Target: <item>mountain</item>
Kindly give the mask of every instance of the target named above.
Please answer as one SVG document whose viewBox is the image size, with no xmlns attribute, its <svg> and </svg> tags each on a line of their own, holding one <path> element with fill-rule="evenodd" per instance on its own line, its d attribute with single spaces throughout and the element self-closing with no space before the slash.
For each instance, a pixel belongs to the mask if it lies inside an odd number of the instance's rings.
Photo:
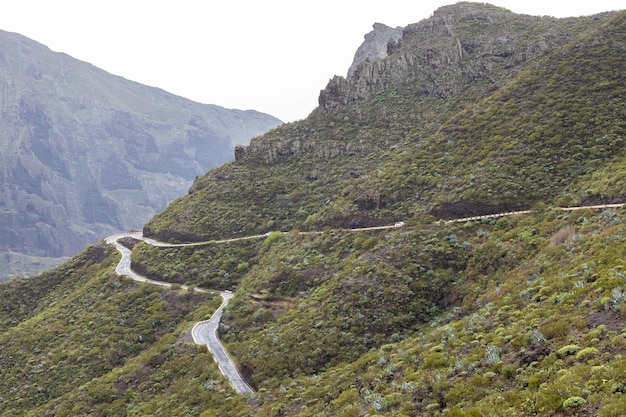
<svg viewBox="0 0 626 417">
<path fill-rule="evenodd" d="M 13 260 L 17 254 L 39 258 L 71 257 L 87 244 L 115 231 L 137 228 L 190 186 L 195 177 L 233 158 L 234 144 L 248 144 L 250 137 L 259 135 L 281 123 L 276 118 L 254 111 L 231 110 L 212 105 L 199 104 L 155 88 L 145 86 L 108 73 L 64 54 L 53 52 L 45 46 L 17 34 L 0 31 L 0 225 L 0 249 Z"/>
<path fill-rule="evenodd" d="M 0 284 L 0 415 L 25 416 L 55 415 L 334 416 L 622 416 L 626 405 L 626 280 L 624 272 L 626 212 L 621 204 L 626 196 L 624 143 L 626 127 L 626 11 L 563 19 L 522 15 L 484 3 L 459 3 L 437 9 L 431 17 L 404 28 L 400 39 L 390 43 L 385 58 L 362 60 L 351 77 L 334 77 L 320 93 L 319 106 L 307 119 L 277 127 L 237 149 L 237 158 L 199 176 L 188 191 L 145 224 L 144 235 L 163 241 L 201 243 L 195 246 L 163 248 L 128 239 L 134 270 L 151 278 L 190 286 L 233 291 L 233 297 L 223 315 L 218 334 L 256 394 L 247 397 L 235 393 L 205 350 L 192 344 L 188 333 L 195 322 L 209 318 L 220 302 L 216 294 L 202 294 L 132 282 L 114 273 L 120 255 L 102 241 L 86 247 L 80 254 L 43 275 Z"/>
<path fill-rule="evenodd" d="M 326 226 L 358 227 L 384 224 L 420 214 L 450 217 L 529 207 L 538 202 L 555 203 L 572 179 L 588 174 L 622 147 L 623 125 L 613 119 L 622 91 L 621 78 L 611 66 L 604 65 L 604 49 L 579 51 L 570 42 L 584 35 L 592 18 L 562 19 L 516 15 L 504 9 L 465 3 L 436 11 L 431 19 L 407 27 L 395 50 L 383 61 L 363 61 L 351 78 L 334 77 L 319 96 L 319 107 L 302 123 L 284 125 L 249 143 L 233 166 L 226 165 L 197 178 L 188 197 L 174 202 L 145 225 L 144 232 L 162 239 L 197 240 L 291 228 L 321 229 Z M 575 196 L 570 192 L 567 203 L 584 203 L 587 199 L 602 200 L 604 196 L 587 195 L 580 189 Z M 555 61 L 553 54 L 567 50 L 568 55 Z M 595 16 L 597 22 L 607 16 Z M 575 99 L 578 105 L 569 109 Z M 596 145 L 604 140 L 606 147 Z"/>
</svg>

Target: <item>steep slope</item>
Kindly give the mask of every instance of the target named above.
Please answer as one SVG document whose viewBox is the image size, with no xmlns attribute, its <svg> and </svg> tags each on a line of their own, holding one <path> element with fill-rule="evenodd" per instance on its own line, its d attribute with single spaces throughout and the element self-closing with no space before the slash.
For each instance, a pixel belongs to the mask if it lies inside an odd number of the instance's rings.
<svg viewBox="0 0 626 417">
<path fill-rule="evenodd" d="M 133 269 L 159 280 L 234 291 L 218 332 L 256 394 L 252 397 L 236 396 L 206 355 L 183 342 L 193 320 L 207 319 L 218 300 L 202 301 L 181 293 L 141 287 L 115 276 L 113 250 L 98 243 L 53 272 L 33 280 L 41 286 L 29 298 L 27 282 L 22 280 L 0 285 L 0 309 L 8 317 L 0 321 L 0 380 L 12 381 L 3 389 L 2 415 L 38 415 L 351 416 L 371 415 L 412 416 L 622 416 L 626 405 L 626 306 L 624 265 L 626 213 L 622 207 L 565 211 L 553 206 L 622 198 L 623 159 L 626 12 L 563 20 L 522 16 L 489 5 L 461 3 L 437 10 L 430 19 L 408 26 L 390 55 L 379 62 L 364 61 L 352 78 L 334 78 L 320 96 L 320 107 L 306 120 L 274 129 L 238 151 L 238 158 L 198 178 L 187 196 L 178 199 L 146 225 L 145 232 L 164 239 L 197 241 L 257 234 L 254 240 L 209 241 L 197 246 L 162 248 L 131 241 Z M 61 337 L 43 330 L 34 350 L 31 332 L 50 317 L 56 328 L 75 319 L 66 348 L 85 357 L 80 367 L 73 364 L 76 357 L 54 356 L 56 370 L 47 380 L 45 348 Z M 440 219 L 533 206 L 532 213 L 464 222 L 447 222 Z M 92 343 L 80 330 L 92 333 L 95 345 L 115 359 L 112 368 L 93 361 Z M 62 377 L 68 369 L 92 380 L 73 386 Z M 353 230 L 352 227 L 390 223 L 390 229 Z M 131 336 L 146 333 L 149 346 L 139 347 Z M 112 331 L 99 334 L 90 327 L 102 322 Z M 185 309 L 170 316 L 162 311 Z M 130 353 L 109 350 L 121 346 Z"/>
<path fill-rule="evenodd" d="M 507 251 L 495 243 L 468 237 L 461 246 L 458 233 L 423 225 L 424 213 L 446 218 L 532 207 L 537 204 L 585 203 L 585 189 L 572 199 L 571 184 L 623 159 L 624 108 L 624 13 L 609 14 L 587 18 L 562 20 L 533 18 L 482 5 L 461 4 L 438 10 L 431 19 L 406 28 L 398 48 L 388 58 L 373 64 L 366 61 L 351 79 L 335 78 L 320 96 L 320 108 L 305 122 L 281 127 L 254 141 L 235 163 L 225 165 L 198 179 L 189 194 L 152 219 L 144 230 L 163 239 L 198 240 L 292 228 L 315 229 L 386 224 L 414 218 L 415 236 L 348 236 L 327 231 L 319 238 L 294 237 L 274 250 L 264 244 L 261 261 L 242 279 L 240 293 L 254 296 L 236 300 L 225 322 L 224 337 L 258 386 L 278 388 L 285 378 L 319 373 L 338 363 L 353 361 L 372 347 L 403 338 L 403 332 L 457 305 L 465 296 L 469 280 L 515 264 L 514 258 L 530 256 L 523 244 Z M 514 26 L 520 32 L 499 32 Z M 187 264 L 184 255 L 175 262 Z M 425 32 L 437 34 L 424 40 Z M 173 274 L 162 267 L 158 273 Z"/>
<path fill-rule="evenodd" d="M 74 254 L 87 244 L 112 231 L 138 227 L 188 187 L 196 176 L 232 158 L 234 145 L 248 142 L 250 138 L 265 132 L 280 123 L 276 118 L 253 111 L 231 110 L 212 105 L 198 104 L 158 89 L 141 85 L 107 73 L 91 65 L 52 51 L 40 44 L 16 34 L 0 31 L 0 202 L 0 245 L 6 253 L 15 252 L 32 256 L 60 257 Z"/>
<path fill-rule="evenodd" d="M 262 396 L 255 415 L 272 416 L 278 408 L 285 415 L 313 416 L 322 414 L 338 416 L 378 415 L 521 416 L 621 416 L 626 405 L 626 327 L 623 262 L 625 216 L 623 210 L 583 211 L 568 216 L 557 210 L 540 213 L 537 217 L 515 218 L 440 227 L 442 238 L 422 245 L 421 256 L 439 252 L 442 257 L 455 244 L 465 249 L 467 262 L 460 272 L 462 285 L 454 287 L 463 300 L 448 308 L 428 323 L 407 329 L 376 349 L 370 349 L 355 360 L 318 371 L 313 375 L 266 380 L 269 386 L 275 387 Z M 265 327 L 265 337 L 257 337 L 241 358 L 259 358 L 258 368 L 265 372 L 283 368 L 270 365 L 279 356 L 315 358 L 316 334 L 310 335 L 309 329 L 327 325 L 307 320 L 302 299 L 291 300 L 302 318 L 282 328 L 281 314 Z M 374 253 L 389 250 L 398 258 L 413 255 L 405 246 L 420 235 L 417 229 L 378 238 L 379 244 Z M 338 327 L 332 340 L 346 341 L 350 328 Z M 284 346 L 286 336 L 291 340 L 306 338 L 304 343 L 288 350 Z M 370 296 L 371 292 L 345 293 L 341 303 L 352 304 L 350 296 Z M 420 278 L 426 282 L 438 279 L 436 273 Z M 410 273 L 404 280 L 417 280 L 420 274 Z M 381 298 L 370 298 L 371 305 L 377 305 Z M 309 309 L 315 309 L 316 303 L 306 304 Z"/>
<path fill-rule="evenodd" d="M 406 28 L 397 48 L 386 58 L 375 62 L 364 61 L 352 78 L 335 77 L 320 95 L 320 107 L 304 122 L 282 126 L 251 142 L 237 162 L 215 169 L 197 180 L 187 196 L 153 218 L 143 232 L 166 239 L 195 240 L 264 232 L 277 228 L 321 228 L 325 226 L 367 226 L 429 213 L 444 217 L 520 207 L 527 208 L 539 200 L 550 204 L 570 181 L 619 156 L 625 123 L 614 114 L 624 114 L 624 72 L 619 71 L 624 50 L 622 26 L 619 17 L 606 24 L 609 15 L 563 20 L 517 15 L 490 5 L 460 4 L 439 9 L 431 18 Z M 584 87 L 584 97 L 577 94 Z M 559 152 L 564 152 L 558 164 Z"/>
<path fill-rule="evenodd" d="M 139 285 L 112 274 L 118 256 L 112 247 L 99 243 L 87 248 L 62 266 L 38 277 L 13 280 L 2 284 L 3 294 L 0 309 L 3 313 L 0 325 L 0 379 L 3 383 L 0 389 L 0 416 L 46 415 L 46 411 L 37 410 L 41 405 L 56 415 L 83 415 L 89 411 L 82 403 L 86 398 L 100 404 L 90 411 L 100 415 L 121 415 L 131 410 L 126 402 L 131 399 L 148 402 L 156 396 L 167 397 L 173 380 L 182 376 L 191 383 L 189 394 L 194 400 L 224 402 L 223 388 L 228 384 L 223 381 L 207 353 L 196 348 L 185 334 L 193 323 L 213 311 L 222 302 L 219 296 L 167 290 L 154 286 Z M 211 381 L 212 390 L 202 388 Z M 181 389 L 182 380 L 177 380 L 177 387 Z M 123 398 L 117 406 L 112 403 Z"/>
</svg>

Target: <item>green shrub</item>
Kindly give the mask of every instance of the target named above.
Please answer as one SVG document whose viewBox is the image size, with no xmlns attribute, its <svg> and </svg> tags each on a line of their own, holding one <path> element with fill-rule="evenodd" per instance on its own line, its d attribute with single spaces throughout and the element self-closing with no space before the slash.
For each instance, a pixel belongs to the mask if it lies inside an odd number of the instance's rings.
<svg viewBox="0 0 626 417">
<path fill-rule="evenodd" d="M 429 403 L 425 408 L 426 411 L 434 411 L 439 409 L 439 404 L 437 403 Z"/>
<path fill-rule="evenodd" d="M 271 247 L 273 243 L 279 239 L 281 235 L 281 233 L 277 231 L 276 231 L 269 233 L 267 237 L 264 241 L 263 244 L 263 248 L 267 250 Z"/>
<path fill-rule="evenodd" d="M 442 352 L 444 350 L 444 346 L 440 344 L 438 345 L 434 345 L 436 346 L 431 347 L 429 351 L 434 353 L 437 352 Z"/>
<path fill-rule="evenodd" d="M 378 239 L 374 237 L 369 239 L 368 239 L 363 242 L 362 247 L 365 250 L 369 250 L 373 248 L 377 245 L 378 241 Z"/>
<path fill-rule="evenodd" d="M 624 409 L 626 409 L 626 399 L 618 397 L 613 399 L 607 404 L 603 405 L 598 414 L 598 417 L 623 417 L 624 413 Z"/>
<path fill-rule="evenodd" d="M 579 407 L 579 406 L 587 404 L 587 402 L 584 398 L 576 396 L 574 396 L 567 399 L 563 402 L 563 408 L 565 409 L 569 409 Z"/>
<path fill-rule="evenodd" d="M 557 350 L 557 356 L 563 358 L 563 357 L 575 354 L 576 352 L 580 350 L 580 346 L 573 344 L 569 344 L 571 345 L 566 345 Z"/>
<path fill-rule="evenodd" d="M 562 319 L 554 321 L 545 324 L 541 326 L 541 332 L 549 339 L 557 337 L 562 337 L 566 336 L 570 332 L 572 328 L 572 324 L 571 320 L 565 319 Z M 541 291 L 538 295 L 543 295 Z M 542 296 L 541 299 L 545 299 Z"/>
<path fill-rule="evenodd" d="M 623 381 L 616 381 L 612 384 L 611 391 L 613 393 L 626 393 L 626 383 Z"/>
<path fill-rule="evenodd" d="M 491 371 L 489 371 L 483 374 L 483 378 L 490 380 L 496 377 L 496 373 Z"/>
<path fill-rule="evenodd" d="M 581 360 L 585 360 L 597 355 L 599 353 L 598 349 L 597 349 L 593 347 L 589 347 L 581 350 L 576 354 L 576 359 Z"/>
</svg>

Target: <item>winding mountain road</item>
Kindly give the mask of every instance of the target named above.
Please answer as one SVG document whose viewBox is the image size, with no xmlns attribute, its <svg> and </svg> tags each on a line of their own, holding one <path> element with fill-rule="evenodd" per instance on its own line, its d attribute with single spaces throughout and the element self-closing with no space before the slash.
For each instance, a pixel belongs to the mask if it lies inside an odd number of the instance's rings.
<svg viewBox="0 0 626 417">
<path fill-rule="evenodd" d="M 224 300 L 209 320 L 199 322 L 194 325 L 191 333 L 195 344 L 205 345 L 212 354 L 222 374 L 227 377 L 235 390 L 242 394 L 253 394 L 254 390 L 246 383 L 227 351 L 217 336 L 217 331 L 223 310 L 234 295 L 228 291 L 217 291 L 181 285 L 180 288 L 203 293 L 212 292 L 218 292 Z M 270 232 L 262 234 L 228 239 L 176 244 L 160 242 L 149 238 L 145 238 L 141 232 L 131 232 L 112 235 L 105 239 L 106 243 L 114 245 L 122 256 L 116 268 L 116 273 L 126 276 L 136 281 L 170 288 L 174 284 L 147 278 L 134 272 L 131 267 L 131 250 L 119 243 L 120 238 L 131 238 L 144 241 L 148 244 L 159 247 L 182 247 L 224 243 L 265 238 L 273 233 L 287 234 L 291 232 Z M 521 211 L 505 212 L 487 215 L 468 217 L 443 221 L 445 223 L 459 223 L 489 218 L 495 218 L 516 215 L 523 215 L 533 213 L 533 210 L 523 210 Z M 625 203 L 558 208 L 564 211 L 570 211 L 590 209 L 623 208 Z M 400 228 L 405 226 L 405 222 L 397 222 L 392 225 L 350 229 L 345 229 L 352 232 Z M 307 231 L 298 234 L 318 234 L 323 232 L 315 231 Z"/>
<path fill-rule="evenodd" d="M 217 336 L 217 331 L 223 310 L 233 296 L 229 291 L 218 291 L 224 301 L 214 313 L 209 320 L 199 322 L 194 325 L 191 332 L 194 343 L 201 345 L 205 345 L 212 354 L 222 374 L 227 377 L 233 388 L 240 394 L 253 394 L 254 390 L 247 384 L 239 372 L 234 362 Z M 128 237 L 145 241 L 156 246 L 163 247 L 182 246 L 180 245 L 173 245 L 155 241 L 151 239 L 144 239 L 141 232 L 123 233 L 110 236 L 105 239 L 106 243 L 114 245 L 122 256 L 116 268 L 116 273 L 126 276 L 136 281 L 166 287 L 173 287 L 171 283 L 149 279 L 133 271 L 131 267 L 131 250 L 119 243 L 119 239 Z M 206 289 L 181 285 L 180 288 L 203 293 L 214 292 Z"/>
</svg>

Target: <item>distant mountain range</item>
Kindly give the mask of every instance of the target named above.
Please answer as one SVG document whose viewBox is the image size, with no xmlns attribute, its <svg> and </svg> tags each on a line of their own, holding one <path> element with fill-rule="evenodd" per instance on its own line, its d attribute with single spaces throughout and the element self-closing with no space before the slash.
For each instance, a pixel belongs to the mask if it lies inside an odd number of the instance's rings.
<svg viewBox="0 0 626 417">
<path fill-rule="evenodd" d="M 277 118 L 255 111 L 230 110 L 214 105 L 202 104 L 116 76 L 17 34 L 0 31 L 0 255 L 0 279 L 35 267 L 48 265 L 45 260 L 73 255 L 87 244 L 115 231 L 141 227 L 150 217 L 188 189 L 195 177 L 233 158 L 234 145 L 242 144 L 282 123 Z"/>
</svg>

